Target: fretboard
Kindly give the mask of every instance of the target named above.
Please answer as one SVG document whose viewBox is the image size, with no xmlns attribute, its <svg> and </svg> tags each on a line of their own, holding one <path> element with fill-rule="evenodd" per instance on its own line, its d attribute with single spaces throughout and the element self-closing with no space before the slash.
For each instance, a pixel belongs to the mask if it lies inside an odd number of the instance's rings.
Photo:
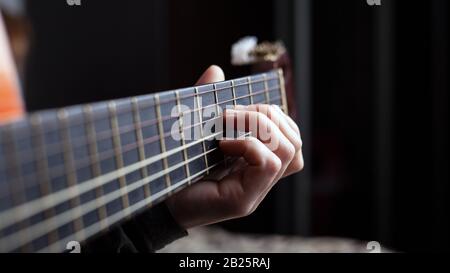
<svg viewBox="0 0 450 273">
<path fill-rule="evenodd" d="M 263 74 L 217 83 L 142 96 L 70 107 L 34 113 L 19 121 L 0 126 L 0 252 L 60 252 L 66 250 L 66 244 L 71 241 L 81 242 L 164 200 L 169 196 L 199 180 L 219 166 L 225 159 L 218 147 L 217 136 L 223 135 L 220 124 L 222 120 L 221 114 L 223 110 L 234 105 L 275 104 L 287 109 L 282 70 L 277 70 Z"/>
</svg>

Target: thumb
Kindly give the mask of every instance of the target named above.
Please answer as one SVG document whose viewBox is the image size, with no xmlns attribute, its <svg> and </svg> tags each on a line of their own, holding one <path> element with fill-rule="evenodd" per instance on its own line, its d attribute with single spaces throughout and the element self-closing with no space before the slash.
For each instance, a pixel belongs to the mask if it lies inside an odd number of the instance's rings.
<svg viewBox="0 0 450 273">
<path fill-rule="evenodd" d="M 212 65 L 204 72 L 197 82 L 196 85 L 206 84 L 211 83 L 223 81 L 225 80 L 224 72 L 223 71 L 219 66 L 213 65 Z"/>
</svg>

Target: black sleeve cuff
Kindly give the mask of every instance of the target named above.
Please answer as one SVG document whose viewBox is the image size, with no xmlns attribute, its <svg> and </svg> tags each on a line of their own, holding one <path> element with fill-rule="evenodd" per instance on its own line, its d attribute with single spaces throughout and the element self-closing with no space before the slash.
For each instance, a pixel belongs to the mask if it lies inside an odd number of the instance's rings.
<svg viewBox="0 0 450 273">
<path fill-rule="evenodd" d="M 127 222 L 122 227 L 139 252 L 154 252 L 157 250 L 161 249 L 167 245 L 178 239 L 188 235 L 187 231 L 180 227 L 175 221 L 165 203 L 160 203 L 160 204 L 151 209 L 146 211 L 135 218 Z"/>
<path fill-rule="evenodd" d="M 180 238 L 188 235 L 187 231 L 180 227 L 173 218 L 165 203 L 161 203 L 116 227 L 104 234 L 87 242 L 82 248 L 82 252 L 113 252 L 117 253 L 138 252 L 154 252 L 160 249 L 174 241 Z"/>
</svg>

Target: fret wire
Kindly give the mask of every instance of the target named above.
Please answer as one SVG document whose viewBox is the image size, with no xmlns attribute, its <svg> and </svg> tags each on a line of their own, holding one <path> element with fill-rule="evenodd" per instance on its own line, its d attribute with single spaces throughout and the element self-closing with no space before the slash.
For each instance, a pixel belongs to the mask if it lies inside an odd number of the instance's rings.
<svg viewBox="0 0 450 273">
<path fill-rule="evenodd" d="M 212 93 L 216 91 L 220 91 L 227 90 L 230 88 L 228 87 L 224 87 L 213 90 L 206 91 L 200 94 L 207 94 Z M 245 86 L 249 84 L 252 84 L 262 82 L 262 80 L 257 80 L 249 83 L 248 82 L 240 84 L 235 84 L 234 86 L 236 87 Z M 164 100 L 160 101 L 160 105 L 162 105 L 175 102 L 177 100 L 173 99 L 166 99 L 168 100 Z M 181 100 L 193 97 L 196 95 L 194 94 L 189 94 L 191 95 L 181 96 L 180 97 Z M 278 79 L 278 75 L 277 77 L 272 77 L 267 80 L 273 80 Z M 233 80 L 229 80 L 230 82 L 232 81 L 239 80 L 237 79 Z M 201 86 L 195 86 L 198 88 L 203 87 Z M 212 84 L 207 84 L 203 86 L 211 85 Z M 151 105 L 147 105 L 150 106 L 155 106 L 155 104 Z M 256 76 L 258 75 L 253 75 Z M 254 76 L 249 76 L 252 77 Z"/>
<path fill-rule="evenodd" d="M 199 118 L 200 123 L 203 124 L 203 122 L 202 111 L 200 110 L 202 107 L 200 100 L 198 87 L 195 87 L 195 93 L 197 96 L 196 95 L 197 106 L 199 110 L 198 112 Z M 203 126 L 200 126 L 200 134 L 202 139 L 204 139 L 204 137 Z M 206 147 L 205 140 L 203 140 L 202 143 L 203 151 L 206 152 Z M 208 163 L 208 159 L 206 155 L 204 157 L 206 167 L 207 169 L 209 165 Z M 208 176 L 209 172 L 209 170 L 207 173 Z"/>
<path fill-rule="evenodd" d="M 138 101 L 136 97 L 132 97 L 132 103 L 133 115 L 135 126 L 135 130 L 139 155 L 139 160 L 141 161 L 145 160 L 144 140 L 142 132 L 142 127 L 138 125 L 142 124 L 141 123 Z M 151 194 L 151 190 L 150 185 L 147 185 L 144 189 L 144 197 L 147 198 L 152 195 Z M 143 178 L 149 176 L 147 168 L 142 168 L 141 170 L 141 174 Z"/>
<path fill-rule="evenodd" d="M 214 93 L 215 98 L 216 114 L 218 117 L 220 113 L 221 113 L 220 108 L 218 96 L 217 91 L 216 91 Z M 213 87 L 215 90 L 217 90 L 217 85 L 215 84 L 214 83 Z"/>
<path fill-rule="evenodd" d="M 99 156 L 100 160 L 110 159 L 114 155 L 114 151 L 110 150 L 100 153 L 99 152 Z M 87 158 L 85 158 L 77 160 L 77 164 L 80 168 L 75 170 L 78 170 L 86 166 L 90 166 L 89 165 L 90 162 L 85 159 Z M 53 173 L 56 178 L 59 174 L 64 174 L 66 170 L 64 168 L 60 167 L 53 167 Z M 130 144 L 121 149 L 124 151 L 129 151 L 137 147 L 137 144 Z M 203 122 L 202 120 L 202 123 L 195 124 L 191 126 L 185 128 L 183 129 L 195 128 L 196 126 L 200 126 L 207 121 Z M 146 144 L 154 142 L 152 139 L 148 139 L 144 141 L 144 144 Z M 167 132 L 163 137 L 165 138 L 170 136 L 170 132 Z M 246 97 L 247 96 L 242 96 L 244 97 L 239 97 L 239 99 Z M 61 170 L 58 174 L 57 170 Z M 152 138 L 158 137 L 157 138 L 161 136 L 156 136 Z M 21 190 L 19 187 L 17 190 Z M 218 117 L 217 119 L 221 118 L 222 117 Z"/>
<path fill-rule="evenodd" d="M 176 100 L 171 99 L 169 100 L 161 101 L 161 105 L 172 103 Z M 189 95 L 185 96 L 181 96 L 180 99 L 184 99 L 193 97 L 196 95 Z M 77 119 L 78 122 L 73 122 L 73 125 L 79 125 L 83 122 L 82 121 L 81 119 Z M 221 91 L 229 89 L 229 87 L 225 87 L 221 88 L 218 88 L 217 91 Z M 242 84 L 236 84 L 235 87 L 244 86 L 250 83 L 244 83 Z M 36 116 L 34 115 L 39 115 L 39 112 L 35 113 L 33 113 L 29 115 L 29 117 Z M 77 107 L 75 106 L 71 106 L 67 107 L 64 107 L 59 110 L 63 109 L 67 110 L 72 107 Z M 98 119 L 107 118 L 105 117 L 94 117 L 96 118 L 92 121 L 97 121 Z M 268 79 L 269 80 L 273 80 L 278 79 L 278 75 L 277 77 L 273 77 Z M 256 81 L 252 81 L 252 83 L 255 83 L 262 82 L 262 80 L 258 80 Z M 214 91 L 215 90 L 211 90 L 201 94 L 206 94 Z M 146 106 L 155 106 L 155 104 L 149 104 Z M 118 111 L 117 114 L 121 114 L 125 112 Z M 143 95 L 142 98 L 143 98 L 150 95 Z M 54 130 L 54 129 L 49 130 L 49 132 L 55 131 Z M 235 80 L 229 80 L 230 82 Z M 30 136 L 34 138 L 34 135 Z M 168 92 L 172 92 L 170 91 L 165 91 Z M 0 125 L 1 128 L 3 126 L 1 125 Z M 196 87 L 200 87 L 202 86 L 198 86 Z M 153 96 L 155 95 L 151 95 L 149 96 Z M 7 144 L 9 143 L 4 143 Z"/>
<path fill-rule="evenodd" d="M 112 137 L 111 131 L 105 131 L 97 134 L 97 140 L 103 140 Z M 129 132 L 134 129 L 135 125 L 127 125 L 119 127 L 119 133 L 121 134 Z M 60 152 L 60 151 L 54 148 L 57 147 L 61 144 L 59 142 L 57 143 L 47 145 L 48 149 L 46 150 L 48 151 L 53 148 L 52 153 L 48 153 L 48 155 L 54 155 Z M 188 111 L 183 112 L 183 114 L 187 114 L 197 112 L 200 110 L 204 110 L 210 107 L 213 107 L 217 105 L 212 104 L 204 107 L 200 109 L 196 108 Z M 157 123 L 157 119 L 142 122 L 140 128 L 153 125 Z M 247 98 L 250 97 L 247 95 L 235 98 L 221 102 L 220 104 L 224 104 L 230 102 L 234 102 L 234 105 L 236 100 Z M 84 136 L 76 138 L 76 144 L 73 148 L 84 147 L 85 143 L 80 139 Z M 172 119 L 172 116 L 165 116 L 167 117 L 162 117 L 162 121 L 166 121 Z M 253 95 L 257 95 L 267 91 L 268 90 L 262 90 L 257 92 L 253 92 Z M 272 88 L 268 91 L 277 90 L 280 86 L 276 86 L 278 87 Z M 29 158 L 33 157 L 33 154 L 30 154 Z M 29 161 L 25 161 L 26 163 L 31 162 Z"/>
<path fill-rule="evenodd" d="M 288 115 L 288 106 L 286 94 L 284 77 L 283 75 L 283 71 L 282 69 L 278 69 L 278 71 L 277 71 L 279 76 L 278 79 L 280 87 L 280 94 L 282 98 L 283 109 L 286 115 L 287 113 Z"/>
<path fill-rule="evenodd" d="M 160 105 L 159 103 L 160 99 L 158 94 L 155 94 L 156 111 L 156 115 L 158 120 L 158 128 L 160 139 L 160 143 L 161 151 L 164 155 L 166 152 L 165 138 L 163 137 L 164 133 L 163 123 L 161 120 L 161 110 Z M 166 187 L 169 188 L 171 185 L 171 179 L 169 174 L 166 174 L 165 179 L 166 183 Z M 168 162 L 167 158 L 163 158 L 163 165 L 164 169 L 168 169 Z"/>
<path fill-rule="evenodd" d="M 63 134 L 63 147 L 64 166 L 66 170 L 66 177 L 68 186 L 70 186 L 71 191 L 74 198 L 70 198 L 68 201 L 70 200 L 70 205 L 71 209 L 75 209 L 77 213 L 82 213 L 80 206 L 80 193 L 78 190 L 77 183 L 76 170 L 71 142 L 71 138 L 69 130 L 68 121 L 68 117 L 67 113 L 65 109 L 61 109 L 58 113 L 59 122 L 63 128 L 61 134 Z M 74 219 L 73 227 L 75 231 L 82 231 L 84 227 L 83 219 Z"/>
<path fill-rule="evenodd" d="M 184 116 L 182 112 L 181 113 L 181 108 L 180 95 L 178 90 L 174 93 L 176 94 L 177 106 L 178 113 L 180 114 L 179 121 L 180 126 L 179 127 L 181 139 L 181 141 L 183 148 L 186 144 L 185 141 L 184 130 L 184 126 L 183 122 Z M 187 178 L 191 177 L 190 176 L 190 171 L 189 164 L 185 164 L 185 168 Z M 183 149 L 183 153 L 184 161 L 186 163 L 188 159 L 187 149 Z M 189 178 L 188 183 L 188 185 L 191 185 L 191 181 Z"/>
<path fill-rule="evenodd" d="M 253 95 L 252 87 L 251 78 L 249 77 L 248 76 L 247 80 L 249 83 L 248 88 L 249 86 L 248 90 L 249 89 L 250 104 L 252 105 L 254 104 Z"/>
<path fill-rule="evenodd" d="M 113 223 L 113 224 L 120 221 L 138 211 L 146 207 L 151 203 L 155 203 L 155 201 L 166 195 L 167 197 L 170 193 L 178 191 L 186 187 L 186 183 L 187 179 L 186 179 L 168 188 L 163 192 L 157 193 L 160 195 L 153 195 L 157 197 L 149 199 L 145 199 L 131 206 L 130 210 L 131 212 L 127 214 L 122 211 L 120 211 L 113 215 L 108 217 L 108 222 Z M 65 249 L 65 242 L 61 241 L 38 251 L 43 253 L 50 252 L 59 252 L 63 249 Z M 102 231 L 99 225 L 95 224 L 85 229 L 85 234 L 87 234 L 86 239 Z M 220 162 L 208 168 L 199 172 L 190 178 L 197 180 L 202 178 L 200 177 L 205 174 L 205 173 L 221 164 L 223 162 Z"/>
<path fill-rule="evenodd" d="M 234 80 L 231 80 L 232 90 L 232 95 L 233 97 L 232 101 L 235 108 L 237 105 L 236 90 L 235 85 L 236 87 Z M 229 135 L 225 136 L 228 137 L 228 136 Z"/>
<path fill-rule="evenodd" d="M 118 123 L 116 111 L 116 105 L 114 101 L 109 102 L 109 108 L 111 124 L 113 135 L 113 142 L 114 148 L 117 167 L 121 169 L 124 167 L 122 156 L 121 147 L 121 142 L 120 135 L 118 131 Z M 127 183 L 124 175 L 120 175 L 119 180 L 120 188 L 122 193 L 127 193 Z M 122 207 L 126 210 L 130 207 L 129 202 L 128 195 L 122 195 Z"/>
<path fill-rule="evenodd" d="M 17 144 L 14 140 L 14 135 L 15 131 L 14 130 L 10 130 L 6 131 L 7 135 L 7 139 L 8 137 L 14 145 L 7 145 L 6 144 L 4 153 L 6 158 L 5 164 L 7 162 L 14 162 L 13 166 L 10 170 L 14 173 L 15 177 L 17 177 L 15 181 L 16 185 L 18 183 L 20 183 L 23 187 L 24 183 L 21 170 L 22 169 L 19 163 L 17 151 L 18 151 Z M 20 203 L 22 199 L 26 200 L 26 196 L 22 194 L 24 196 L 20 197 L 19 198 L 18 194 L 12 194 L 12 198 L 10 201 L 14 204 Z M 11 192 L 12 193 L 14 193 L 12 188 L 11 188 L 14 184 L 12 183 L 8 183 L 8 187 Z M 6 173 L 7 169 L 4 169 L 5 173 Z"/>
<path fill-rule="evenodd" d="M 52 192 L 52 188 L 50 182 L 49 169 L 48 162 L 48 158 L 45 147 L 46 146 L 44 134 L 44 128 L 43 128 L 41 116 L 37 115 L 34 119 L 31 120 L 31 130 L 34 131 L 37 137 L 33 140 L 35 149 L 36 154 L 41 154 L 44 160 L 40 160 L 36 162 L 36 168 L 42 171 L 40 176 L 41 182 L 39 185 L 40 191 L 42 195 L 47 195 Z M 54 242 L 58 240 L 58 235 L 55 231 L 51 231 L 53 232 L 48 233 L 46 237 L 49 242 Z M 52 218 L 55 214 L 55 208 L 50 208 L 47 210 L 43 211 L 45 219 Z M 28 247 L 34 249 L 34 246 L 30 240 Z M 22 238 L 18 239 L 21 240 Z"/>
<path fill-rule="evenodd" d="M 21 186 L 24 186 L 24 182 L 22 177 L 21 168 L 18 162 L 17 150 L 18 150 L 16 141 L 11 141 L 15 145 L 6 146 L 6 157 L 12 157 L 7 160 L 15 163 L 15 173 L 17 176 L 15 183 L 20 183 Z M 8 182 L 8 187 L 10 191 L 12 196 L 11 201 L 15 204 L 20 203 L 21 198 L 17 195 L 21 195 L 23 199 L 27 199 L 24 192 L 18 193 L 14 193 L 12 189 L 13 184 Z M 19 229 L 26 228 L 29 224 L 29 218 L 23 221 L 19 221 Z M 32 252 L 33 250 L 30 244 L 26 244 L 20 249 L 26 252 Z M 7 135 L 12 140 L 14 140 L 14 136 L 15 132 L 14 130 L 10 130 Z M 21 219 L 16 219 L 19 220 Z"/>
<path fill-rule="evenodd" d="M 218 93 L 217 91 L 218 87 L 217 89 L 217 84 L 214 84 L 213 87 L 216 91 L 214 92 L 215 98 L 216 110 L 217 112 L 216 117 L 222 118 L 221 117 L 222 112 L 221 109 L 220 104 L 221 104 L 223 103 L 219 103 Z M 214 118 L 210 120 L 215 120 L 215 118 Z M 225 104 L 228 102 L 224 102 Z"/>
<path fill-rule="evenodd" d="M 269 104 L 271 100 L 270 99 L 269 89 L 268 84 L 267 74 L 265 73 L 263 74 L 264 82 L 263 80 L 264 84 L 264 88 L 265 92 L 266 103 Z"/>
<path fill-rule="evenodd" d="M 89 212 L 97 209 L 98 205 L 104 206 L 109 203 L 147 184 L 149 184 L 156 179 L 181 167 L 202 157 L 203 153 L 185 162 L 182 162 L 158 173 L 142 179 L 130 185 L 126 193 L 121 192 L 120 189 L 116 190 L 105 195 L 101 202 L 94 200 L 88 202 L 80 205 L 80 209 L 74 212 L 69 210 L 51 219 L 48 219 L 33 226 L 26 230 L 22 230 L 10 235 L 5 238 L 0 238 L 0 246 L 2 247 L 17 244 L 15 238 L 18 237 L 25 241 L 31 241 L 43 235 L 45 235 L 48 230 L 53 230 L 63 226 L 74 219 L 80 219 L 85 215 L 84 212 Z M 192 177 L 188 177 L 181 182 L 185 183 L 192 179 Z M 207 152 L 207 154 L 217 151 L 218 147 Z M 76 238 L 81 242 L 84 238 Z M 158 192 L 154 195 L 160 194 Z M 175 185 L 171 185 L 172 188 Z M 125 208 L 123 211 L 127 211 Z"/>
<path fill-rule="evenodd" d="M 221 109 L 219 104 L 219 100 L 217 91 L 215 91 L 214 94 L 216 96 L 214 96 L 216 108 L 216 117 L 221 117 L 221 112 L 220 108 Z M 214 90 L 217 90 L 217 86 L 215 83 L 213 86 Z M 214 118 L 210 120 L 214 121 L 217 119 Z"/>
<path fill-rule="evenodd" d="M 220 88 L 215 89 L 217 90 L 212 90 L 206 91 L 200 94 L 207 94 L 219 91 L 229 90 L 229 87 L 222 87 Z M 257 81 L 248 82 L 240 84 L 234 84 L 234 87 L 247 86 L 245 85 L 252 84 L 262 82 L 262 80 L 255 80 Z M 161 101 L 160 103 L 161 105 L 174 102 L 176 100 L 170 99 L 169 100 Z M 193 97 L 196 95 L 194 94 L 189 94 L 191 95 L 184 96 L 180 96 L 180 98 L 181 100 Z M 278 75 L 277 77 L 272 77 L 267 80 L 273 80 L 278 79 Z M 234 80 L 229 80 L 230 82 L 234 82 L 236 79 Z M 203 87 L 201 86 L 197 86 L 197 88 Z M 210 85 L 212 84 L 208 84 L 205 86 Z"/>
<path fill-rule="evenodd" d="M 88 145 L 90 157 L 90 161 L 89 163 L 92 167 L 92 172 L 94 177 L 101 176 L 101 170 L 99 162 L 101 162 L 98 156 L 98 152 L 96 132 L 94 123 L 93 118 L 92 106 L 89 104 L 83 108 L 83 112 L 84 116 L 87 121 L 85 127 L 87 133 Z M 106 206 L 98 206 L 98 213 L 99 219 L 106 219 L 107 215 Z M 97 187 L 95 191 L 96 199 L 98 200 L 102 200 L 104 192 L 102 187 Z"/>
<path fill-rule="evenodd" d="M 236 86 L 233 79 L 232 81 L 231 79 L 232 90 L 233 98 L 232 102 L 233 100 L 233 105 L 235 106 L 237 105 L 236 100 L 236 92 L 235 88 Z"/>
</svg>

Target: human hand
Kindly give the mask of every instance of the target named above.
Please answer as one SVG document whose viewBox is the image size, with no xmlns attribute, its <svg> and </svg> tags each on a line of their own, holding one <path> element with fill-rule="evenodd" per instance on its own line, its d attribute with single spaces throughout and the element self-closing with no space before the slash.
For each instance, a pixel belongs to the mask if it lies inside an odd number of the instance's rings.
<svg viewBox="0 0 450 273">
<path fill-rule="evenodd" d="M 247 216 L 255 210 L 270 190 L 281 178 L 302 170 L 304 166 L 302 151 L 302 142 L 299 128 L 292 119 L 281 111 L 279 107 L 268 105 L 252 105 L 250 106 L 238 106 L 234 109 L 224 111 L 224 117 L 226 121 L 235 122 L 239 119 L 245 121 L 246 127 L 250 132 L 252 136 L 241 139 L 226 139 L 220 141 L 219 146 L 225 155 L 239 158 L 225 175 L 216 180 L 206 178 L 177 193 L 169 198 L 166 203 L 174 218 L 183 228 L 187 229 L 197 226 L 211 224 L 225 220 Z M 211 66 L 200 78 L 197 84 L 205 84 L 225 80 L 223 71 L 218 66 Z M 249 126 L 252 121 L 257 121 L 257 126 Z"/>
</svg>

